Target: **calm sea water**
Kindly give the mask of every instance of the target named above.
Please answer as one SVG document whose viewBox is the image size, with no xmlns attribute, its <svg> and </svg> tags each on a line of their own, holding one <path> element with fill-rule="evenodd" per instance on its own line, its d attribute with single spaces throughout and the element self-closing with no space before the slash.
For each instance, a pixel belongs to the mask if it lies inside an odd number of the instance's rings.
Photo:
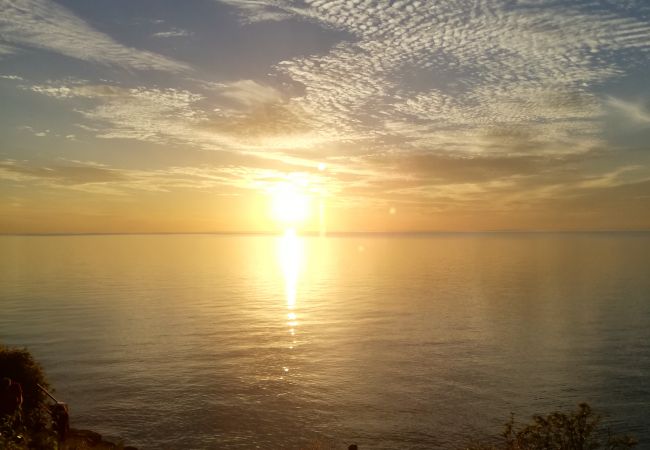
<svg viewBox="0 0 650 450">
<path fill-rule="evenodd" d="M 92 429 L 145 449 L 276 448 L 344 447 L 356 441 L 362 449 L 394 449 L 457 448 L 471 439 L 498 433 L 512 411 L 520 419 L 587 401 L 607 416 L 612 427 L 638 436 L 642 448 L 650 448 L 650 233 L 601 233 L 597 234 L 447 234 L 420 236 L 359 236 L 320 238 L 193 235 L 131 236 L 0 237 L 0 342 L 28 347 L 42 363 L 58 395 L 71 405 L 73 426 Z"/>
</svg>

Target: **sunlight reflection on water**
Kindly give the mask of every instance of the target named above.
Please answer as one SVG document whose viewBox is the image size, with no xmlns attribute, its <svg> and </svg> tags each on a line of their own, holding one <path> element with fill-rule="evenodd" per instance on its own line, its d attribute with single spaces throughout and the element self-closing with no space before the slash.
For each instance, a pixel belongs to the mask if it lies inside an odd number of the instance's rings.
<svg viewBox="0 0 650 450">
<path fill-rule="evenodd" d="M 498 432 L 512 410 L 521 418 L 586 401 L 613 418 L 615 425 L 648 443 L 650 408 L 650 301 L 650 234 L 565 234 L 437 235 L 414 237 L 354 236 L 336 238 L 302 237 L 290 232 L 282 236 L 136 236 L 0 237 L 0 341 L 30 348 L 43 364 L 59 396 L 71 404 L 73 423 L 143 448 L 301 448 L 317 443 L 342 447 L 356 441 L 363 448 L 453 448 L 470 438 Z"/>
<path fill-rule="evenodd" d="M 303 238 L 297 236 L 294 229 L 288 228 L 285 232 L 283 236 L 278 238 L 277 249 L 277 256 L 283 275 L 285 287 L 285 292 L 287 312 L 286 316 L 288 320 L 287 323 L 291 337 L 291 344 L 288 346 L 289 350 L 294 350 L 296 343 L 296 332 L 298 325 L 298 316 L 296 310 L 298 281 L 301 270 L 304 248 Z M 284 365 L 283 369 L 285 373 L 292 369 Z"/>
</svg>

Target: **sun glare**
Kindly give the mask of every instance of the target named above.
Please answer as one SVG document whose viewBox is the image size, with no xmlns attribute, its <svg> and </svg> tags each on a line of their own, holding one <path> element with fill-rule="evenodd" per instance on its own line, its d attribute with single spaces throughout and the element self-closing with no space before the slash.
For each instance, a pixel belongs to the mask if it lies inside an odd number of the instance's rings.
<svg viewBox="0 0 650 450">
<path fill-rule="evenodd" d="M 273 219 L 285 226 L 297 226 L 306 220 L 309 216 L 310 200 L 308 192 L 299 185 L 288 182 L 281 182 L 269 189 L 271 197 L 271 211 Z"/>
</svg>

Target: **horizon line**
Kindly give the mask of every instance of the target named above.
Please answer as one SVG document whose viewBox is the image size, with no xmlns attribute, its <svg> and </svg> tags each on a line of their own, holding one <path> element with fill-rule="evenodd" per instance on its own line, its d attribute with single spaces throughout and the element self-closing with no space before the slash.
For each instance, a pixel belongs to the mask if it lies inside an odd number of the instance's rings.
<svg viewBox="0 0 650 450">
<path fill-rule="evenodd" d="M 650 233 L 650 228 L 645 229 L 588 229 L 580 230 L 562 229 L 556 230 L 550 229 L 528 230 L 509 229 L 487 230 L 450 230 L 372 231 L 338 231 L 323 233 L 315 231 L 296 231 L 296 235 L 308 237 L 337 237 L 361 235 L 369 236 L 396 235 L 413 235 L 460 234 L 588 234 L 611 233 Z M 234 236 L 276 236 L 285 234 L 286 231 L 202 231 L 138 232 L 54 232 L 32 233 L 0 233 L 0 237 L 15 236 L 33 237 L 98 236 L 136 236 L 189 235 L 211 235 Z"/>
</svg>

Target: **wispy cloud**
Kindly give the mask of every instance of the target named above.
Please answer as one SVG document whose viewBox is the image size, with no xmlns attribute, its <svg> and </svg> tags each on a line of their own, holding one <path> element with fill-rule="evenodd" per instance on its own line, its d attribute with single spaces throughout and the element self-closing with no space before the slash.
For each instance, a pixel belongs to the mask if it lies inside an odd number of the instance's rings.
<svg viewBox="0 0 650 450">
<path fill-rule="evenodd" d="M 37 93 L 64 100 L 87 99 L 92 101 L 90 107 L 87 102 L 78 106 L 77 111 L 90 121 L 97 137 L 102 138 L 124 138 L 168 144 L 191 145 L 202 149 L 255 154 L 261 157 L 287 161 L 293 164 L 299 163 L 299 158 L 281 155 L 281 151 L 293 148 L 307 149 L 330 141 L 329 137 L 312 132 L 305 123 L 303 113 L 294 107 L 276 89 L 248 80 L 241 80 L 226 84 L 205 84 L 206 90 L 201 94 L 187 90 L 138 87 L 130 88 L 105 84 L 86 84 L 79 82 L 55 83 L 43 85 L 25 85 L 21 87 Z"/>
<path fill-rule="evenodd" d="M 155 38 L 171 38 L 188 37 L 192 35 L 189 31 L 176 28 L 166 31 L 162 31 L 154 33 L 151 36 Z"/>
<path fill-rule="evenodd" d="M 41 130 L 37 130 L 30 126 L 24 125 L 26 126 L 22 126 L 18 127 L 19 130 L 28 132 L 38 137 L 45 137 L 49 135 L 50 133 L 50 129 Z"/>
<path fill-rule="evenodd" d="M 284 99 L 282 94 L 276 89 L 270 86 L 266 86 L 252 80 L 239 80 L 231 83 L 215 83 L 208 85 L 214 89 L 220 96 L 233 102 L 239 107 L 243 107 L 249 109 L 262 105 L 282 102 Z"/>
<path fill-rule="evenodd" d="M 267 21 L 280 21 L 288 19 L 292 17 L 293 13 L 288 11 L 289 5 L 282 2 L 275 2 L 264 0 L 219 0 L 220 2 L 232 5 L 237 7 L 244 13 L 241 17 L 244 23 L 251 23 Z"/>
<path fill-rule="evenodd" d="M 15 47 L 2 43 L 0 43 L 0 59 L 1 59 L 5 56 L 13 54 L 17 52 L 17 50 Z"/>
<path fill-rule="evenodd" d="M 88 164 L 76 162 L 63 165 L 59 164 L 50 164 L 43 166 L 29 164 L 25 161 L 5 160 L 0 162 L 0 179 L 17 182 L 38 182 L 46 186 L 55 187 L 77 188 L 90 185 L 104 185 L 118 181 L 124 181 L 125 177 L 120 172 L 92 163 Z"/>
<path fill-rule="evenodd" d="M 289 175 L 284 171 L 266 168 L 235 165 L 213 166 L 174 166 L 158 169 L 134 169 L 114 168 L 97 162 L 62 159 L 46 164 L 29 161 L 8 160 L 0 160 L 0 180 L 21 183 L 33 183 L 55 189 L 70 189 L 92 193 L 120 195 L 130 195 L 135 191 L 168 192 L 174 190 L 193 190 L 208 191 L 215 195 L 233 195 L 248 191 L 259 192 L 279 181 L 294 180 L 298 178 L 304 181 L 313 192 L 323 193 L 325 184 L 330 194 L 336 191 L 337 181 L 324 174 L 315 172 L 310 174 L 294 172 Z"/>
<path fill-rule="evenodd" d="M 158 54 L 125 46 L 106 34 L 95 30 L 82 19 L 66 8 L 51 1 L 41 0 L 0 0 L 0 8 L 3 12 L 0 16 L 0 42 L 0 54 L 4 48 L 12 51 L 17 46 L 32 47 L 52 51 L 73 58 L 108 65 L 116 65 L 141 70 L 159 70 L 176 72 L 189 70 L 189 65 Z M 7 43 L 12 46 L 7 48 Z"/>
<path fill-rule="evenodd" d="M 636 124 L 646 125 L 650 124 L 650 109 L 648 106 L 638 102 L 633 102 L 613 97 L 609 97 L 607 100 L 607 104 L 622 114 L 626 119 L 631 121 Z"/>
<path fill-rule="evenodd" d="M 129 88 L 105 84 L 83 84 L 74 83 L 66 85 L 55 84 L 49 85 L 35 85 L 23 87 L 38 93 L 61 99 L 86 98 L 95 102 L 93 107 L 78 110 L 82 115 L 103 127 L 90 129 L 98 131 L 96 136 L 102 138 L 127 138 L 167 143 L 170 138 L 180 138 L 185 143 L 194 141 L 190 128 L 205 119 L 200 110 L 192 108 L 192 104 L 202 99 L 201 95 L 178 89 L 151 89 L 143 87 Z"/>
<path fill-rule="evenodd" d="M 575 184 L 576 188 L 588 189 L 601 188 L 610 188 L 628 184 L 650 181 L 650 174 L 645 167 L 638 165 L 629 165 L 614 169 L 603 174 L 599 174 L 594 176 L 590 176 L 586 179 Z"/>
</svg>

